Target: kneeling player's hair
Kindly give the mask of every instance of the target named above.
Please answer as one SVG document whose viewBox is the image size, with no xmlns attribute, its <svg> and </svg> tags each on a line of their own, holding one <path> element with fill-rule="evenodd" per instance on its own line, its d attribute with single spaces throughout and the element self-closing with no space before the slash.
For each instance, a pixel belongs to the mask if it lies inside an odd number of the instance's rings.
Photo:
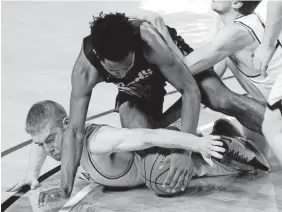
<svg viewBox="0 0 282 212">
<path fill-rule="evenodd" d="M 248 15 L 254 12 L 254 11 L 261 2 L 261 0 L 259 1 L 242 1 L 243 6 L 242 4 L 241 8 L 239 8 L 239 12 L 244 15 Z"/>
<path fill-rule="evenodd" d="M 134 27 L 127 16 L 123 13 L 110 13 L 105 15 L 101 12 L 98 17 L 93 17 L 94 20 L 91 24 L 90 29 L 91 27 L 91 41 L 94 48 L 96 52 L 100 58 L 102 60 L 106 59 L 114 61 L 120 61 L 124 59 L 128 55 L 130 51 L 134 51 L 135 42 Z"/>
<path fill-rule="evenodd" d="M 25 128 L 26 132 L 30 134 L 38 132 L 44 127 L 46 126 L 46 125 L 49 121 L 53 121 L 56 125 L 57 126 L 62 126 L 63 122 L 63 120 L 67 115 L 67 114 L 64 108 L 59 104 L 53 101 L 49 100 L 45 100 L 36 103 L 31 107 L 27 115 L 26 122 L 26 126 Z"/>
</svg>

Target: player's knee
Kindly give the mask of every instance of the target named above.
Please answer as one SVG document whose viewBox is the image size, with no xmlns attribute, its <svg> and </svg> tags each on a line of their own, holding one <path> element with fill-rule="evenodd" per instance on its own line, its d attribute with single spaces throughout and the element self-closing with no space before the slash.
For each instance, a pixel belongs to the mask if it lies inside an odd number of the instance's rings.
<svg viewBox="0 0 282 212">
<path fill-rule="evenodd" d="M 215 111 L 221 112 L 228 111 L 231 107 L 231 105 L 230 100 L 219 95 L 219 96 L 214 98 L 210 100 L 210 108 Z"/>
</svg>

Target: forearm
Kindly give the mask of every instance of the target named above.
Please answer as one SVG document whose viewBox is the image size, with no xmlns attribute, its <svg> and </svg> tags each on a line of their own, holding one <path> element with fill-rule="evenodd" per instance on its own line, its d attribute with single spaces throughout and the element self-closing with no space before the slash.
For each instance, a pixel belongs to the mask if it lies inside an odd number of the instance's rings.
<svg viewBox="0 0 282 212">
<path fill-rule="evenodd" d="M 64 141 L 62 147 L 62 154 L 61 175 L 61 189 L 65 196 L 68 197 L 70 196 L 73 188 L 74 181 L 78 166 L 79 166 L 82 153 L 84 136 L 81 134 L 77 135 L 72 129 L 67 129 L 64 136 Z"/>
<path fill-rule="evenodd" d="M 196 88 L 189 92 L 184 92 L 182 96 L 182 100 L 183 104 L 182 103 L 181 118 L 181 125 L 182 131 L 187 133 L 196 134 L 199 117 L 200 109 L 200 93 L 198 88 L 196 86 Z"/>
<path fill-rule="evenodd" d="M 276 45 L 276 42 L 281 32 L 282 28 L 282 2 L 278 1 L 272 1 L 268 2 L 267 20 L 266 22 L 265 31 L 262 43 L 266 45 L 271 46 Z"/>
<path fill-rule="evenodd" d="M 171 130 L 159 129 L 155 130 L 149 129 L 131 129 L 126 132 L 118 144 L 114 147 L 112 151 L 114 152 L 135 151 L 152 147 L 156 146 L 166 148 L 176 148 L 194 151 L 197 152 L 199 151 L 198 146 L 198 142 L 202 142 L 201 138 L 188 133 L 172 131 Z"/>
<path fill-rule="evenodd" d="M 41 169 L 47 156 L 47 155 L 43 147 L 38 145 L 38 144 L 33 143 L 31 144 L 31 148 L 28 165 L 27 176 L 29 178 L 36 179 L 39 177 Z"/>
<path fill-rule="evenodd" d="M 213 66 L 218 63 L 222 60 L 225 59 L 228 54 L 226 51 L 222 51 L 218 50 L 211 51 L 211 49 L 207 48 L 201 48 L 196 50 L 189 55 L 185 57 L 184 62 L 187 67 L 189 67 L 190 72 L 194 75 L 202 72 Z"/>
</svg>

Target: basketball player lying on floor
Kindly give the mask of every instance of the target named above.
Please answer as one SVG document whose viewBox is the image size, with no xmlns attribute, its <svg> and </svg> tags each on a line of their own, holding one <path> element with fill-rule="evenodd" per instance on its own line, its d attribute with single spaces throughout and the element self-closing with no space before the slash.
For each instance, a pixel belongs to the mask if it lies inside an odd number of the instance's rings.
<svg viewBox="0 0 282 212">
<path fill-rule="evenodd" d="M 146 20 L 132 19 L 121 13 L 110 13 L 96 16 L 91 24 L 91 33 L 83 39 L 82 47 L 72 72 L 72 84 L 70 106 L 70 120 L 69 125 L 63 136 L 63 148 L 61 172 L 62 188 L 69 196 L 73 186 L 75 174 L 79 165 L 85 131 L 85 122 L 92 92 L 98 83 L 102 81 L 115 84 L 120 88 L 116 100 L 116 111 L 119 112 L 122 128 L 165 128 L 182 116 L 181 131 L 196 134 L 200 107 L 200 101 L 209 108 L 227 115 L 235 117 L 245 126 L 261 134 L 261 127 L 264 111 L 264 106 L 254 99 L 236 94 L 229 90 L 219 78 L 214 71 L 209 69 L 204 72 L 193 77 L 183 62 L 175 53 L 170 50 L 158 31 Z M 163 105 L 165 93 L 165 85 L 168 80 L 176 89 L 182 93 L 182 100 L 173 105 L 170 109 L 163 113 Z M 189 55 L 193 50 L 177 33 L 175 29 L 167 27 L 170 36 L 184 55 Z M 183 162 L 179 155 L 175 154 L 171 158 L 172 163 L 177 169 Z"/>
<path fill-rule="evenodd" d="M 282 92 L 279 89 L 277 78 L 282 72 L 282 46 L 279 40 L 275 41 L 276 48 L 272 49 L 272 58 L 268 64 L 267 75 L 261 74 L 260 70 L 257 70 L 253 61 L 253 54 L 263 38 L 264 30 L 264 24 L 259 17 L 254 11 L 261 1 L 242 1 L 234 0 L 230 1 L 213 1 L 211 6 L 214 11 L 218 13 L 222 24 L 218 27 L 216 35 L 205 45 L 184 57 L 172 40 L 161 17 L 157 17 L 151 22 L 164 37 L 168 45 L 178 56 L 183 58 L 185 63 L 189 68 L 193 75 L 200 73 L 210 67 L 215 65 L 215 71 L 221 76 L 228 66 L 235 77 L 248 94 L 258 101 L 262 103 L 265 107 L 271 96 L 279 97 L 272 101 L 271 104 L 277 103 L 276 108 L 282 107 L 280 101 Z M 269 144 L 278 157 L 282 150 L 279 138 L 266 142 L 263 137 L 243 127 L 245 137 L 250 140 L 257 142 L 257 144 L 265 154 L 269 155 L 269 148 L 267 144 Z M 277 111 L 275 120 L 282 119 L 278 109 Z M 272 87 L 277 88 L 269 96 Z"/>
<path fill-rule="evenodd" d="M 220 154 L 226 150 L 222 147 L 224 143 L 227 148 L 226 160 L 234 160 L 248 165 L 247 171 L 249 167 L 258 168 L 266 171 L 269 169 L 261 162 L 264 157 L 246 148 L 237 140 L 227 136 L 212 136 L 198 137 L 191 134 L 169 130 L 161 129 L 120 129 L 104 125 L 89 124 L 86 128 L 86 132 L 80 164 L 92 179 L 97 183 L 108 186 L 119 187 L 129 187 L 144 184 L 146 174 L 145 160 L 141 166 L 142 158 L 146 158 L 146 166 L 152 166 L 153 162 L 152 157 L 145 157 L 158 152 L 168 157 L 171 152 L 177 152 L 186 156 L 189 166 L 187 172 L 180 177 L 181 170 L 175 176 L 168 191 L 164 188 L 157 190 L 153 190 L 158 194 L 174 194 L 184 190 L 192 176 L 210 176 L 236 174 L 241 170 L 228 164 L 220 163 L 213 158 L 221 159 L 224 157 Z M 33 190 L 38 184 L 37 179 L 47 154 L 57 160 L 61 160 L 61 147 L 63 134 L 68 124 L 68 120 L 66 112 L 62 106 L 55 102 L 47 100 L 39 102 L 33 105 L 28 113 L 26 121 L 26 131 L 32 136 L 33 142 L 29 162 L 28 174 L 23 180 L 8 191 L 17 191 L 24 185 L 29 184 Z M 54 189 L 50 191 L 41 193 L 39 203 L 43 205 L 54 198 L 65 197 L 61 189 Z M 169 169 L 169 164 L 164 164 L 163 168 L 156 167 L 154 172 L 163 172 Z M 230 135 L 234 136 L 239 135 L 236 130 L 231 127 Z M 189 150 L 200 153 L 203 156 L 204 160 L 196 153 L 190 154 Z M 150 148 L 155 146 L 163 147 L 163 149 Z M 167 183 L 163 178 L 161 184 Z M 223 123 L 225 127 L 229 123 Z M 170 173 L 175 170 L 169 170 Z M 148 149 L 143 151 L 137 150 Z M 206 164 L 206 160 L 210 165 Z"/>
</svg>

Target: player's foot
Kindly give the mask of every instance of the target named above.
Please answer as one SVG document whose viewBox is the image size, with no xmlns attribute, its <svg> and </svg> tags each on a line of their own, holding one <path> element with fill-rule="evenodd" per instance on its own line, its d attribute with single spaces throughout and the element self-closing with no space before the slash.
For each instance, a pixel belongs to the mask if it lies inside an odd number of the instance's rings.
<svg viewBox="0 0 282 212">
<path fill-rule="evenodd" d="M 246 169 L 246 170 L 250 169 L 250 167 L 261 170 L 266 171 L 270 171 L 270 163 L 266 157 L 262 154 L 254 144 L 250 141 L 241 137 L 235 137 L 221 136 L 221 140 L 223 141 L 226 151 L 223 156 L 223 158 L 220 162 L 222 163 L 235 164 L 237 165 L 239 169 Z M 233 163 L 233 162 L 237 162 L 238 163 Z"/>
<path fill-rule="evenodd" d="M 223 163 L 236 163 L 239 169 L 249 170 L 253 168 L 258 169 L 265 171 L 270 171 L 271 166 L 269 161 L 265 155 L 261 153 L 258 147 L 252 142 L 244 138 L 242 134 L 229 120 L 225 119 L 220 119 L 215 122 L 211 135 L 219 135 L 223 137 L 224 147 L 227 149 L 221 161 Z"/>
</svg>

